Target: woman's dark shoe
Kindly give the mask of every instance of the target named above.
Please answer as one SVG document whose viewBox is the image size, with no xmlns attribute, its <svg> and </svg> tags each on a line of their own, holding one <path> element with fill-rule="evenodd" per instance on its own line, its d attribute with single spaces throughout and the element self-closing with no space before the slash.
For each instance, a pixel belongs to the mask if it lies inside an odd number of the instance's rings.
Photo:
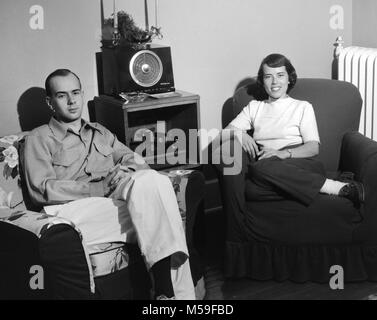
<svg viewBox="0 0 377 320">
<path fill-rule="evenodd" d="M 349 183 L 343 187 L 341 189 L 339 192 L 339 196 L 344 197 L 352 201 L 356 207 L 360 207 L 360 204 L 364 202 L 365 200 L 365 190 L 363 184 L 359 182 L 354 181 Z"/>
</svg>

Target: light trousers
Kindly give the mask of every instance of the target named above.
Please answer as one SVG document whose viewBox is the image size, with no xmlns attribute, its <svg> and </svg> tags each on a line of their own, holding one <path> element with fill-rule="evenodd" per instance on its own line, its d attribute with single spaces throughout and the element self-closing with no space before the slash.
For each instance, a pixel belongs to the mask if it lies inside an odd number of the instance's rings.
<svg viewBox="0 0 377 320">
<path fill-rule="evenodd" d="M 89 254 L 96 252 L 96 245 L 109 242 L 117 242 L 138 243 L 148 269 L 155 263 L 166 257 L 171 255 L 171 274 L 173 287 L 176 299 L 195 299 L 195 292 L 188 257 L 189 257 L 183 225 L 174 191 L 169 178 L 151 169 L 137 171 L 131 174 L 131 179 L 120 182 L 110 198 L 96 197 L 86 198 L 70 202 L 57 208 L 57 215 L 71 220 L 81 231 L 85 242 L 88 248 Z"/>
</svg>

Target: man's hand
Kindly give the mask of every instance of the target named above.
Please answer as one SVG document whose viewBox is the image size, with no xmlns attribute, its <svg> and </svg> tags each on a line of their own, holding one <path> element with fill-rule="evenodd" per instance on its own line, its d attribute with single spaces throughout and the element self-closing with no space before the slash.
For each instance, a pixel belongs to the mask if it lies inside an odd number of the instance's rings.
<svg viewBox="0 0 377 320">
<path fill-rule="evenodd" d="M 253 138 L 245 132 L 237 131 L 239 132 L 235 132 L 234 134 L 236 138 L 242 146 L 245 151 L 246 152 L 251 156 L 254 158 L 255 158 L 261 154 L 261 152 L 259 150 L 258 146 Z"/>
<path fill-rule="evenodd" d="M 125 179 L 127 180 L 131 179 L 129 172 L 125 171 L 124 167 L 123 167 L 119 164 L 117 164 L 117 165 L 110 169 L 108 174 L 103 181 L 104 189 L 104 194 L 105 196 L 109 196 L 116 188 L 118 186 L 119 182 Z"/>
<path fill-rule="evenodd" d="M 281 150 L 281 151 L 270 148 L 263 148 L 261 152 L 261 155 L 258 160 L 266 159 L 271 157 L 276 156 L 280 158 L 281 159 L 285 159 L 289 157 L 291 155 L 285 150 Z"/>
</svg>

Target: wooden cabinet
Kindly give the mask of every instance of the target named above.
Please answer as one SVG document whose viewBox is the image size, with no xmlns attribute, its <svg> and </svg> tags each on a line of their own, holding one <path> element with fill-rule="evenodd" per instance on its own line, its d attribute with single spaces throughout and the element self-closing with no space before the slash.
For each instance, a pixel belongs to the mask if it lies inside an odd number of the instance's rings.
<svg viewBox="0 0 377 320">
<path fill-rule="evenodd" d="M 175 93 L 162 95 L 158 98 L 148 97 L 144 101 L 131 102 L 104 95 L 93 98 L 95 120 L 116 134 L 119 140 L 143 156 L 153 169 L 159 169 L 179 166 L 188 167 L 199 166 L 199 145 L 198 130 L 200 126 L 200 100 L 199 95 L 177 90 Z"/>
</svg>

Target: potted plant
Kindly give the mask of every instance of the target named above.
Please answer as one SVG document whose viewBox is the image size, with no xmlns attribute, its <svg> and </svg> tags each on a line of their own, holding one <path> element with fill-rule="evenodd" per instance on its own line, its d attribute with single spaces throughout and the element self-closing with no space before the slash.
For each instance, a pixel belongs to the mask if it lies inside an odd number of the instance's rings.
<svg viewBox="0 0 377 320">
<path fill-rule="evenodd" d="M 114 17 L 112 17 L 105 19 L 102 32 L 102 42 L 105 47 L 123 46 L 142 47 L 151 42 L 154 37 L 162 38 L 160 31 L 160 29 L 153 26 L 147 30 L 142 29 L 137 26 L 134 21 L 130 14 L 129 14 L 124 11 L 117 11 L 117 28 L 114 27 Z M 114 34 L 116 34 L 119 33 L 119 37 L 118 41 L 114 44 Z"/>
</svg>

